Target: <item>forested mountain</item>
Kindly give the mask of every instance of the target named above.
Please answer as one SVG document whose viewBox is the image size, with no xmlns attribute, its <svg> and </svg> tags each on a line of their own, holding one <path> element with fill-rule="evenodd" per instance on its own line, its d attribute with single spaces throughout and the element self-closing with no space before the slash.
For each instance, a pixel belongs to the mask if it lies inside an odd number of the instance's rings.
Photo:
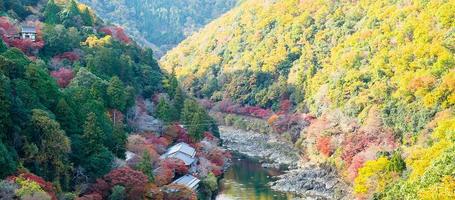
<svg viewBox="0 0 455 200">
<path fill-rule="evenodd" d="M 91 199 L 196 199 L 198 194 L 204 198 L 217 189 L 216 177 L 220 176 L 229 153 L 218 147 L 217 127 L 206 111 L 180 89 L 175 77 L 163 73 L 149 48 L 143 49 L 127 36 L 121 28 L 103 23 L 90 8 L 73 0 L 46 1 L 32 0 L 0 0 L 0 199 L 37 199 L 41 200 L 72 199 L 86 200 Z M 188 173 L 189 168 L 182 160 L 170 158 L 160 158 L 171 144 L 183 142 L 196 147 L 197 155 L 204 163 L 193 166 L 198 172 L 198 178 L 202 180 L 198 193 L 180 185 L 170 184 L 177 178 Z M 179 122 L 189 127 L 185 129 Z"/>
<path fill-rule="evenodd" d="M 101 18 L 109 22 L 122 26 L 140 42 L 156 47 L 154 50 L 161 55 L 176 45 L 188 36 L 215 18 L 229 10 L 236 5 L 237 0 L 176 0 L 172 1 L 164 0 L 120 0 L 116 1 L 106 0 L 80 0 L 85 3 L 97 11 Z"/>
<path fill-rule="evenodd" d="M 248 0 L 185 40 L 161 59 L 161 63 L 165 69 L 176 74 L 185 89 L 193 95 L 216 102 L 228 99 L 241 106 L 257 106 L 279 112 L 283 101 L 289 103 L 295 112 L 303 112 L 318 118 L 308 118 L 311 123 L 300 135 L 296 143 L 310 162 L 335 165 L 345 179 L 353 184 L 354 195 L 361 198 L 392 199 L 438 199 L 454 197 L 455 145 L 453 138 L 455 127 L 455 2 L 450 0 L 408 1 L 368 0 L 354 1 L 270 0 Z M 268 121 L 273 123 L 277 116 L 272 116 Z M 262 117 L 269 115 L 253 114 Z"/>
</svg>

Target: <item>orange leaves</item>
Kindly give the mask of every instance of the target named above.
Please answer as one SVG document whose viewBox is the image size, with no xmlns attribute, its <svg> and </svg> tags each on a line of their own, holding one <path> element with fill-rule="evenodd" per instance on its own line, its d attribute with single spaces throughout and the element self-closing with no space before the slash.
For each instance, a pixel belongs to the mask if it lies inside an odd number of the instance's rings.
<svg viewBox="0 0 455 200">
<path fill-rule="evenodd" d="M 425 75 L 427 76 L 416 77 L 409 82 L 408 88 L 409 90 L 414 92 L 420 89 L 429 89 L 435 85 L 436 80 L 433 76 L 429 75 Z"/>
<path fill-rule="evenodd" d="M 320 137 L 317 141 L 317 142 L 316 146 L 319 152 L 328 157 L 331 156 L 334 150 L 332 145 L 331 142 L 331 138 L 328 136 L 323 136 L 325 137 Z"/>
</svg>

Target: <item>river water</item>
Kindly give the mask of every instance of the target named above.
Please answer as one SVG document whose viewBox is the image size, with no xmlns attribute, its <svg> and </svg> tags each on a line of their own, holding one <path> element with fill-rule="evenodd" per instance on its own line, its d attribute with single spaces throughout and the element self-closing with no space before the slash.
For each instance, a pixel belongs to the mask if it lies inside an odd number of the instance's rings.
<svg viewBox="0 0 455 200">
<path fill-rule="evenodd" d="M 232 165 L 224 175 L 224 177 L 221 181 L 220 191 L 216 199 L 217 200 L 283 200 L 292 199 L 293 196 L 290 194 L 274 191 L 268 185 L 269 182 L 274 180 L 274 177 L 281 174 L 281 172 L 276 170 L 263 168 L 257 161 L 247 158 L 239 156 L 234 156 Z"/>
</svg>

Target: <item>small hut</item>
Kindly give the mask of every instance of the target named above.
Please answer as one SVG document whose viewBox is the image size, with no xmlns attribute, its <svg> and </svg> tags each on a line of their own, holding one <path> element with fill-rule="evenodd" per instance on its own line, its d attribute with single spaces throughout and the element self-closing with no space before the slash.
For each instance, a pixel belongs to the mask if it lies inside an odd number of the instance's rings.
<svg viewBox="0 0 455 200">
<path fill-rule="evenodd" d="M 36 27 L 34 26 L 23 26 L 20 33 L 21 39 L 29 39 L 35 42 L 36 40 L 36 34 L 37 36 Z"/>
</svg>

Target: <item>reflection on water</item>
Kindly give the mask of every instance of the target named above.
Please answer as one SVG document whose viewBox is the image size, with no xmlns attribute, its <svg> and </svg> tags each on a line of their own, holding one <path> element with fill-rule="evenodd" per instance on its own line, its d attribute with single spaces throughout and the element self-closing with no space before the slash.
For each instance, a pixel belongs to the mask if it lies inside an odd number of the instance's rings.
<svg viewBox="0 0 455 200">
<path fill-rule="evenodd" d="M 268 185 L 269 182 L 274 180 L 272 176 L 280 175 L 279 171 L 262 168 L 260 164 L 252 160 L 243 158 L 241 159 L 233 158 L 233 164 L 225 174 L 221 182 L 221 189 L 219 194 L 216 199 L 219 200 L 271 200 L 292 199 L 292 195 L 275 191 L 272 190 Z"/>
</svg>

